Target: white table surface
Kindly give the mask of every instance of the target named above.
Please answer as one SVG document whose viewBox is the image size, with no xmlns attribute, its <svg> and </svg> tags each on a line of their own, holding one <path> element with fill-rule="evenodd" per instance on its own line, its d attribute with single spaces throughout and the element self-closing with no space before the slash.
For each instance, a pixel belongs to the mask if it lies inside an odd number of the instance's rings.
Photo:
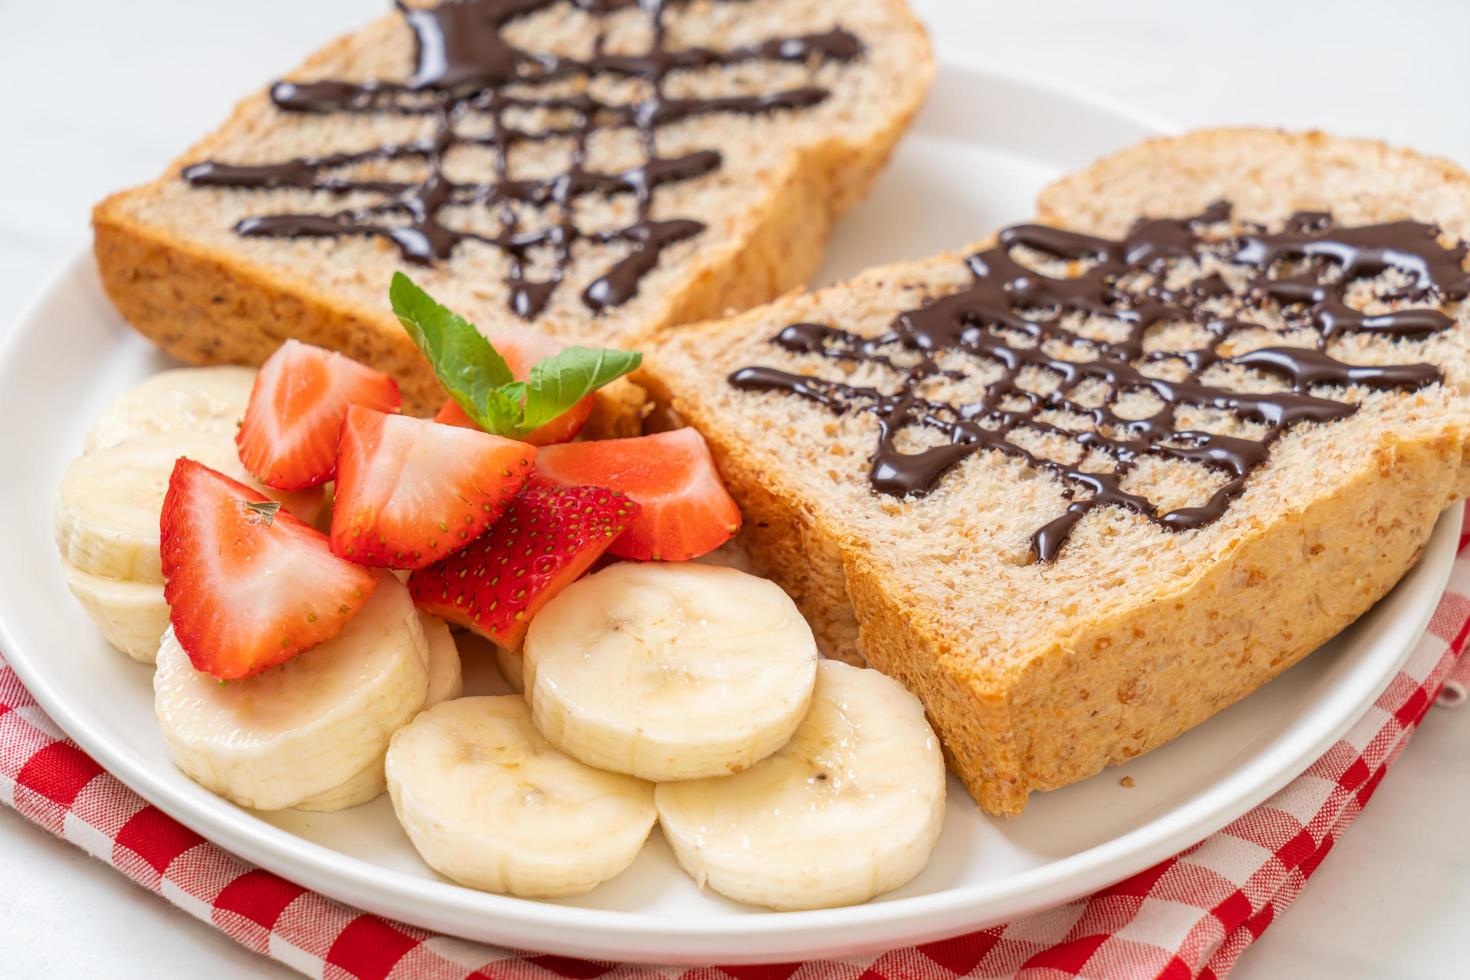
<svg viewBox="0 0 1470 980">
<path fill-rule="evenodd" d="M 1163 0 L 987 2 L 983 0 L 911 0 L 932 31 L 941 59 L 1011 67 L 1095 90 L 1190 126 L 1259 121 L 1381 137 L 1470 163 L 1470 4 L 1460 0 L 1243 0 L 1211 5 Z M 224 116 L 234 99 L 288 66 L 318 43 L 388 7 L 386 0 L 262 0 L 231 4 L 185 0 L 56 3 L 4 0 L 0 55 L 0 325 L 53 267 L 86 237 L 89 205 L 111 190 L 153 177 L 166 161 Z M 1243 958 L 1234 976 L 1243 980 L 1273 978 L 1462 977 L 1470 974 L 1462 937 L 1470 915 L 1470 774 L 1470 709 L 1435 709 L 1370 806 L 1320 869 L 1290 911 Z M 0 810 L 0 976 L 118 977 L 288 975 L 7 810 Z"/>
</svg>

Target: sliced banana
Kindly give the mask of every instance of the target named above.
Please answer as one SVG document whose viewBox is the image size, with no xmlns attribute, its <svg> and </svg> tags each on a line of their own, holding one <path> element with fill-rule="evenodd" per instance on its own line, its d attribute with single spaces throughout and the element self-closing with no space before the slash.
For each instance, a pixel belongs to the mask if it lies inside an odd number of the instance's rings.
<svg viewBox="0 0 1470 980">
<path fill-rule="evenodd" d="M 194 669 L 170 630 L 162 639 L 154 681 L 156 714 L 179 769 L 203 786 L 242 805 L 268 810 L 288 807 L 336 789 L 380 759 L 393 732 L 406 723 L 424 703 L 428 688 L 426 637 L 406 588 L 385 572 L 369 600 L 335 638 L 257 676 L 224 684 Z"/>
<path fill-rule="evenodd" d="M 72 462 L 63 477 L 56 506 L 56 540 L 62 557 L 81 571 L 108 578 L 159 583 L 163 581 L 159 553 L 159 516 L 175 461 L 184 455 L 269 494 L 307 523 L 315 522 L 323 502 L 320 488 L 291 494 L 266 490 L 253 482 L 237 458 L 233 436 L 215 432 L 173 432 L 148 436 L 85 455 Z"/>
<path fill-rule="evenodd" d="M 164 599 L 164 585 L 153 582 L 135 582 L 108 578 L 88 574 L 63 561 L 64 572 L 71 591 L 111 645 L 139 662 L 152 664 L 156 657 L 162 636 L 169 624 L 169 608 Z"/>
<path fill-rule="evenodd" d="M 548 602 L 532 622 L 523 647 L 524 688 L 537 726 L 551 743 L 588 765 L 659 782 L 723 775 L 744 770 L 785 745 L 807 711 L 818 657 L 812 632 L 790 598 L 775 583 L 732 569 L 692 563 L 622 563 L 609 567 L 574 584 Z"/>
<path fill-rule="evenodd" d="M 392 738 L 386 765 L 389 792 L 400 823 L 425 862 L 445 876 L 473 888 L 528 897 L 560 897 L 583 893 L 623 871 L 637 855 L 654 823 L 653 786 L 638 779 L 591 769 L 554 748 L 534 729 L 525 701 L 516 695 L 458 698 L 425 711 Z"/>
<path fill-rule="evenodd" d="M 420 612 L 420 619 L 425 634 L 428 659 L 428 689 L 425 708 L 460 697 L 463 692 L 462 666 L 459 653 L 449 626 L 441 619 Z"/>
<path fill-rule="evenodd" d="M 460 657 L 448 625 L 438 618 L 419 613 L 426 637 L 428 681 L 427 696 L 424 708 L 459 697 L 463 688 Z M 379 757 L 340 786 L 296 804 L 294 809 L 318 812 L 331 812 L 364 804 L 378 797 L 386 788 L 383 757 Z"/>
<path fill-rule="evenodd" d="M 334 812 L 362 805 L 372 801 L 382 794 L 386 788 L 386 781 L 383 770 L 384 759 L 380 757 L 373 760 L 369 765 L 340 785 L 294 804 L 293 809 L 310 812 Z"/>
<path fill-rule="evenodd" d="M 86 438 L 85 451 L 94 452 L 139 438 L 165 433 L 210 432 L 234 436 L 245 411 L 256 375 L 253 368 L 228 366 L 175 369 L 158 373 L 118 397 L 104 409 Z"/>
<path fill-rule="evenodd" d="M 925 867 L 940 832 L 945 804 L 945 769 L 938 743 L 918 700 L 886 675 L 828 660 L 820 665 L 812 707 L 788 746 L 746 772 L 722 778 L 659 785 L 656 795 L 660 824 L 681 866 L 699 883 L 735 900 L 782 910 L 857 904 L 906 883 Z"/>
</svg>

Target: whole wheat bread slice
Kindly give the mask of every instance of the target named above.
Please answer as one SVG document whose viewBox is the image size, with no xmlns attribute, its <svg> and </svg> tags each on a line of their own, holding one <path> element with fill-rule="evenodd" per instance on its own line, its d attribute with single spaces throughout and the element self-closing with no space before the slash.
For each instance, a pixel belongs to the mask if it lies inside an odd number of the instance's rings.
<svg viewBox="0 0 1470 980">
<path fill-rule="evenodd" d="M 861 197 L 922 101 L 934 69 L 926 36 L 901 0 L 670 0 L 662 5 L 612 0 L 478 0 L 446 5 L 439 36 L 467 71 L 435 79 L 435 50 L 420 58 L 422 34 L 404 16 L 442 8 L 417 1 L 326 46 L 287 76 L 295 86 L 250 95 L 223 126 L 180 157 L 154 183 L 106 198 L 94 211 L 96 257 L 106 289 L 127 320 L 170 353 L 190 363 L 260 363 L 287 336 L 340 350 L 397 376 L 411 409 L 431 410 L 443 399 L 431 372 L 388 311 L 385 292 L 393 270 L 408 270 L 432 295 L 487 330 L 526 322 L 511 302 L 535 306 L 532 325 L 573 343 L 633 347 L 657 328 L 745 309 L 802 283 L 814 271 L 833 221 Z M 466 200 L 437 213 L 445 226 L 476 233 L 425 265 L 411 262 L 385 234 L 343 234 L 326 237 L 246 237 L 233 229 L 240 221 L 281 214 L 330 214 L 393 200 L 396 189 L 322 190 L 321 180 L 383 181 L 420 189 L 432 175 L 429 154 L 310 167 L 268 189 L 242 188 L 222 170 L 182 172 L 191 164 L 261 165 L 435 138 L 443 123 L 422 107 L 459 97 L 441 173 Z M 647 272 L 595 310 L 583 297 L 592 283 L 640 246 L 628 237 L 600 242 L 596 233 L 635 226 L 643 216 L 674 229 L 673 242 L 653 251 Z M 372 111 L 313 111 L 310 82 L 387 83 Z M 626 382 L 604 393 L 594 429 L 625 432 L 636 426 L 642 393 Z M 557 229 L 575 227 L 560 284 L 548 285 L 564 258 L 554 238 L 516 254 L 486 239 Z M 649 192 L 645 215 L 636 170 L 652 153 L 678 172 Z M 584 117 L 590 133 L 571 185 L 555 180 L 572 170 Z M 411 222 L 407 212 L 379 212 L 368 222 L 398 227 Z M 519 190 L 486 202 L 487 188 L 518 183 Z M 529 284 L 530 299 L 513 297 L 515 277 Z M 656 47 L 671 60 L 638 60 Z M 328 93 L 332 109 L 352 107 Z M 774 109 L 751 101 L 773 96 Z"/>
<path fill-rule="evenodd" d="M 1385 289 L 1416 291 L 1413 258 L 1362 259 L 1343 295 L 1374 313 L 1413 307 L 1392 333 L 1349 328 L 1299 358 L 1307 370 L 1329 355 L 1342 365 L 1420 365 L 1355 373 L 1362 383 L 1306 385 L 1307 407 L 1326 416 L 1285 426 L 1213 520 L 1192 519 L 1232 475 L 1167 453 L 1143 455 L 1120 484 L 1144 497 L 1144 507 L 1088 505 L 1093 489 L 1035 461 L 1084 454 L 1071 434 L 1101 427 L 1073 416 L 1063 437 L 1021 424 L 1006 437 L 1035 454 L 1030 462 L 1014 449 L 961 452 L 926 496 L 881 493 L 870 479 L 883 404 L 850 388 L 893 394 L 921 353 L 897 341 L 875 349 L 860 344 L 905 323 L 915 344 L 965 291 L 983 287 L 970 255 L 993 274 L 1005 262 L 990 239 L 966 249 L 868 272 L 846 283 L 668 336 L 649 359 L 643 381 L 668 414 L 702 429 L 746 515 L 746 543 L 756 567 L 789 588 L 830 650 L 857 652 L 921 696 L 960 776 L 984 809 L 1018 814 L 1032 791 L 1061 787 L 1159 746 L 1262 685 L 1344 628 L 1386 592 L 1418 557 L 1440 510 L 1470 489 L 1470 302 L 1446 300 L 1442 287 L 1412 299 L 1372 300 Z M 1470 239 L 1470 176 L 1454 165 L 1374 143 L 1237 129 L 1153 141 L 1100 162 L 1042 194 L 1041 215 L 1052 223 L 1117 237 L 1142 216 L 1201 216 L 1197 223 L 1143 226 L 1152 254 L 1132 240 L 1116 254 L 1161 255 L 1177 295 L 1210 296 L 1207 271 L 1252 258 L 1241 235 L 1311 238 L 1328 210 L 1339 226 L 1415 220 L 1441 227 L 1409 241 L 1434 262 L 1438 284 L 1461 296 L 1470 279 L 1452 239 Z M 1265 326 L 1197 337 L 1202 324 L 1161 322 L 1145 332 L 1144 352 L 1221 345 L 1212 383 L 1270 401 L 1290 385 L 1279 372 L 1259 367 L 1262 347 L 1312 347 L 1322 331 L 1300 325 L 1310 309 L 1306 276 L 1331 282 L 1341 261 L 1288 256 L 1279 262 L 1221 272 L 1232 296 L 1191 302 L 1236 304 L 1250 277 L 1301 279 L 1241 316 Z M 978 404 L 1005 378 L 999 357 L 973 353 L 990 338 L 1009 336 L 1012 349 L 1029 343 L 981 316 L 963 351 L 946 348 L 937 363 L 961 376 L 925 376 L 934 400 Z M 1020 267 L 1072 281 L 1093 271 L 1104 246 L 1066 237 L 1061 257 L 1029 247 L 1050 234 L 1031 230 L 1002 236 Z M 1266 441 L 1266 424 L 1226 411 L 1186 407 L 1174 427 L 1220 433 L 1222 438 L 1172 437 L 1171 446 L 1251 449 L 1224 436 Z M 1093 372 L 1188 373 L 1185 361 L 1110 354 L 1088 341 L 1060 360 L 1094 360 Z M 1054 370 L 1022 373 L 1020 387 L 1113 406 L 1123 418 L 1147 418 L 1160 407 L 1066 387 Z M 1048 322 L 1068 284 L 1011 276 L 1005 295 L 1025 307 L 1017 319 Z M 954 432 L 990 439 L 940 411 L 947 428 L 901 427 L 895 453 L 950 452 Z M 1131 330 L 1117 315 L 1067 313 L 1063 329 L 1119 345 Z M 1233 259 L 1186 266 L 1169 250 L 1187 232 Z M 753 365 L 795 374 L 808 396 L 769 383 L 770 375 L 731 374 Z M 974 424 L 998 431 L 1003 416 L 978 412 Z M 897 368 L 850 355 L 855 349 L 890 357 Z M 1103 454 L 1078 469 L 1118 467 Z M 1130 289 L 1161 283 L 1139 276 Z M 1032 345 L 1054 351 L 1055 337 Z"/>
</svg>

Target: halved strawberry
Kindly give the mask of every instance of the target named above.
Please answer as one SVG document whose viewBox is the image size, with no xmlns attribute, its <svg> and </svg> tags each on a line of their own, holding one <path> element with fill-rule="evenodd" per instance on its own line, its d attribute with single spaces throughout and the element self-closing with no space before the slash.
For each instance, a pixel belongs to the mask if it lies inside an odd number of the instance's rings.
<svg viewBox="0 0 1470 980">
<path fill-rule="evenodd" d="M 160 517 L 162 567 L 166 582 L 165 594 L 175 635 L 196 669 L 226 680 L 249 677 L 334 637 L 365 602 L 377 584 L 375 573 L 333 555 L 325 537 L 258 492 L 195 461 L 180 457 L 174 467 Z"/>
<path fill-rule="evenodd" d="M 510 328 L 487 335 L 492 344 L 505 360 L 514 378 L 523 381 L 529 378 L 531 368 L 539 361 L 558 354 L 566 345 L 544 334 L 525 328 Z M 536 447 L 569 441 L 580 431 L 593 410 L 595 395 L 587 395 L 566 412 L 528 434 L 524 440 Z M 470 428 L 479 428 L 451 397 L 433 419 L 444 424 Z"/>
<path fill-rule="evenodd" d="M 341 430 L 330 543 L 335 554 L 364 564 L 407 569 L 423 567 L 465 546 L 494 523 L 528 478 L 536 449 L 528 444 L 464 429 L 352 405 Z"/>
<path fill-rule="evenodd" d="M 537 480 L 560 486 L 597 485 L 623 492 L 642 508 L 632 526 L 612 544 L 611 553 L 629 559 L 682 561 L 705 554 L 731 538 L 740 529 L 740 510 L 725 488 L 706 443 L 695 429 L 687 428 L 641 437 L 566 444 L 543 448 L 536 458 Z"/>
<path fill-rule="evenodd" d="M 296 490 L 324 483 L 333 478 L 339 434 L 349 406 L 356 404 L 386 412 L 398 412 L 402 400 L 394 379 L 340 354 L 289 339 L 261 366 L 236 440 L 241 463 L 264 484 L 280 489 Z"/>
<path fill-rule="evenodd" d="M 620 493 L 596 487 L 557 488 L 532 486 L 519 494 L 491 530 L 466 549 L 412 575 L 408 585 L 415 600 L 430 613 L 473 630 L 509 649 L 519 644 L 532 617 L 554 595 L 580 577 L 637 516 L 638 506 Z"/>
</svg>

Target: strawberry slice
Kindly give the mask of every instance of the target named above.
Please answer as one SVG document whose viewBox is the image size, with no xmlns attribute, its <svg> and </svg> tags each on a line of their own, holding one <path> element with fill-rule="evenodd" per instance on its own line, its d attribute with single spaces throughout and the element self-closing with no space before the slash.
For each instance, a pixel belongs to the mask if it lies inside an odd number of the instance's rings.
<svg viewBox="0 0 1470 980">
<path fill-rule="evenodd" d="M 514 378 L 523 381 L 529 378 L 531 368 L 539 361 L 558 354 L 567 346 L 544 334 L 526 328 L 510 328 L 505 330 L 487 334 L 488 339 L 505 360 Z M 523 440 L 537 447 L 569 441 L 582 429 L 593 409 L 595 395 L 587 395 L 568 410 L 525 436 Z M 479 429 L 476 424 L 451 397 L 433 419 L 444 424 Z"/>
<path fill-rule="evenodd" d="M 620 491 L 639 504 L 641 511 L 631 527 L 612 544 L 611 554 L 631 559 L 681 561 L 703 555 L 727 541 L 740 529 L 740 510 L 725 488 L 706 443 L 695 429 L 685 428 L 659 434 L 546 447 L 537 455 L 535 480 L 560 486 L 597 485 Z"/>
<path fill-rule="evenodd" d="M 494 523 L 528 478 L 536 449 L 527 444 L 479 432 L 352 405 L 341 430 L 330 543 L 335 554 L 364 564 L 407 569 L 420 568 L 464 547 Z"/>
<path fill-rule="evenodd" d="M 162 567 L 166 582 L 165 594 L 175 635 L 196 669 L 226 681 L 255 675 L 335 636 L 364 603 L 377 585 L 375 573 L 333 555 L 324 536 L 258 492 L 195 461 L 180 457 L 172 472 L 160 517 Z"/>
<path fill-rule="evenodd" d="M 532 617 L 549 599 L 581 576 L 637 516 L 638 506 L 621 494 L 597 487 L 530 487 L 519 494 L 491 531 L 465 549 L 427 568 L 414 572 L 408 583 L 414 599 L 428 612 L 472 630 L 509 649 L 518 646 Z"/>
<path fill-rule="evenodd" d="M 356 404 L 387 412 L 398 412 L 402 401 L 396 382 L 386 374 L 367 367 L 343 355 L 289 339 L 264 363 L 255 381 L 236 443 L 242 464 L 264 484 L 282 490 L 295 490 L 322 484 L 333 478 L 339 434 L 349 406 Z"/>
</svg>

